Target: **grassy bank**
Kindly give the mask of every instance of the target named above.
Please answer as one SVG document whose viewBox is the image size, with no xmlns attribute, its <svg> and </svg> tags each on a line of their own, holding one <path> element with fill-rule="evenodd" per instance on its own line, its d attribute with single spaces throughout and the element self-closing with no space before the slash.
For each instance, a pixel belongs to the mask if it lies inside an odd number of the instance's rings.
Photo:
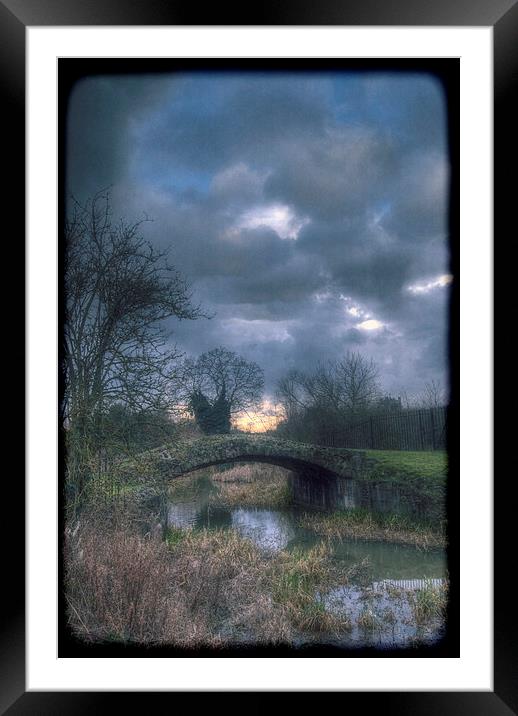
<svg viewBox="0 0 518 716">
<path fill-rule="evenodd" d="M 325 538 L 344 539 L 350 538 L 371 541 L 380 541 L 414 546 L 424 550 L 429 549 L 444 548 L 446 544 L 444 535 L 439 529 L 428 523 L 421 523 L 400 515 L 387 515 L 358 509 L 344 511 L 337 511 L 329 514 L 307 513 L 300 518 L 301 525 L 306 528 Z"/>
<path fill-rule="evenodd" d="M 386 480 L 398 483 L 414 489 L 421 494 L 433 497 L 441 493 L 446 485 L 448 465 L 446 451 L 392 451 L 368 450 L 364 451 L 369 458 L 373 458 L 376 462 L 368 472 L 367 479 Z"/>
</svg>

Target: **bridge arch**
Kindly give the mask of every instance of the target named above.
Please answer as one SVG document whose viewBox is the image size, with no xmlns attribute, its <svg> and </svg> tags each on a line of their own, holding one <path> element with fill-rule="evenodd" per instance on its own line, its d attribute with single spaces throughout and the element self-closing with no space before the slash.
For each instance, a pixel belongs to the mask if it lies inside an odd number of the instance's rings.
<svg viewBox="0 0 518 716">
<path fill-rule="evenodd" d="M 291 471 L 322 478 L 329 477 L 344 477 L 323 466 L 317 466 L 312 462 L 287 456 L 265 456 L 258 454 L 244 454 L 225 458 L 214 458 L 207 462 L 197 463 L 189 467 L 181 468 L 181 472 L 175 472 L 171 474 L 171 479 L 178 477 L 187 475 L 193 472 L 224 464 L 254 463 L 271 465 L 283 468 Z"/>
<path fill-rule="evenodd" d="M 156 478 L 167 481 L 198 470 L 225 463 L 254 462 L 271 464 L 309 476 L 315 479 L 330 477 L 349 479 L 358 479 L 363 476 L 369 462 L 363 452 L 323 447 L 255 434 L 230 434 L 228 435 L 208 436 L 190 440 L 182 440 L 169 444 L 148 452 L 150 472 Z"/>
</svg>

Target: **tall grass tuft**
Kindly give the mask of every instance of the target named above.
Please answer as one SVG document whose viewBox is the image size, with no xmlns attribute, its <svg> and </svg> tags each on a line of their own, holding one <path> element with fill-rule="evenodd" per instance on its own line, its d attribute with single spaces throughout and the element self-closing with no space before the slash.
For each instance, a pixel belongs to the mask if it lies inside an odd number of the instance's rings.
<svg viewBox="0 0 518 716">
<path fill-rule="evenodd" d="M 280 553 L 272 566 L 272 591 L 274 600 L 284 607 L 294 628 L 303 632 L 324 632 L 334 634 L 350 629 L 351 625 L 347 617 L 327 611 L 320 596 L 335 586 L 341 585 L 347 582 L 347 574 L 333 562 L 329 545 L 321 544 L 309 550 L 296 550 Z"/>
<path fill-rule="evenodd" d="M 371 540 L 413 545 L 424 550 L 431 549 L 444 548 L 446 543 L 444 534 L 441 529 L 427 523 L 417 521 L 402 515 L 376 513 L 368 510 L 358 509 L 353 509 L 334 512 L 330 514 L 315 514 L 307 513 L 301 517 L 301 525 L 323 537 L 340 539 L 351 538 L 362 540 Z"/>
<path fill-rule="evenodd" d="M 438 619 L 443 619 L 447 608 L 448 592 L 448 585 L 446 581 L 444 584 L 438 585 L 431 583 L 425 584 L 424 588 L 415 591 L 408 595 L 408 599 L 414 616 L 415 621 L 418 625 L 422 625 Z"/>
<path fill-rule="evenodd" d="M 212 478 L 218 485 L 217 491 L 212 497 L 212 502 L 221 505 L 228 506 L 279 507 L 289 504 L 291 500 L 291 492 L 288 480 L 288 472 L 280 467 L 252 464 L 238 465 L 228 470 L 214 473 Z"/>
</svg>

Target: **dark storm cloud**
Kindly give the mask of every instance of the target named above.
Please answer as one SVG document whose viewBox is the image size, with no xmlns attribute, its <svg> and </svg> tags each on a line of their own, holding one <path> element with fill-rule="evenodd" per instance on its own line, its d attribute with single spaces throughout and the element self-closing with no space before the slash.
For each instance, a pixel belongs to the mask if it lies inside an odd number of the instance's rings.
<svg viewBox="0 0 518 716">
<path fill-rule="evenodd" d="M 313 137 L 303 143 L 291 144 L 284 153 L 280 165 L 266 181 L 265 194 L 273 199 L 282 200 L 294 206 L 305 215 L 309 215 L 317 219 L 333 219 L 350 216 L 352 211 L 365 211 L 368 202 L 372 204 L 383 200 L 387 190 L 387 177 L 396 172 L 398 159 L 396 148 L 388 137 L 370 130 L 354 128 L 328 130 L 317 138 Z"/>
<path fill-rule="evenodd" d="M 86 78 L 78 82 L 72 91 L 67 119 L 67 154 L 68 188 L 81 198 L 89 196 L 105 187 L 117 184 L 125 174 L 131 157 L 127 144 L 129 130 L 133 121 L 148 110 L 163 97 L 164 81 L 156 78 L 150 81 L 149 77 L 131 78 L 116 76 L 99 78 Z"/>
<path fill-rule="evenodd" d="M 444 235 L 447 229 L 448 167 L 444 156 L 436 152 L 415 152 L 404 158 L 399 174 L 393 179 L 391 202 L 392 208 L 386 219 L 386 227 L 406 240 L 415 244 L 420 244 L 436 235 Z"/>
<path fill-rule="evenodd" d="M 439 84 L 425 75 L 284 74 L 208 74 L 89 79 L 77 86 L 72 97 L 68 121 L 67 190 L 83 198 L 111 183 L 114 215 L 136 220 L 144 211 L 154 220 L 142 229 L 157 246 L 171 249 L 171 258 L 191 282 L 196 299 L 214 316 L 209 320 L 171 324 L 173 338 L 184 351 L 195 354 L 223 344 L 262 364 L 266 372 L 267 388 L 271 395 L 276 381 L 288 367 L 307 369 L 326 359 L 340 357 L 348 350 L 358 350 L 378 362 L 386 390 L 414 392 L 430 379 L 446 380 L 447 288 L 436 280 L 448 273 L 447 227 L 448 161 L 445 146 L 445 109 Z"/>
<path fill-rule="evenodd" d="M 316 223 L 308 226 L 301 236 L 301 244 L 319 260 L 333 282 L 341 291 L 349 292 L 361 299 L 387 301 L 395 296 L 401 296 L 401 288 L 410 277 L 411 273 L 410 269 L 414 249 L 396 237 L 388 235 L 379 225 L 369 225 L 369 220 L 362 218 L 349 224 Z"/>
<path fill-rule="evenodd" d="M 330 81 L 307 78 L 298 79 L 291 76 L 238 75 L 230 74 L 210 75 L 193 79 L 183 78 L 175 81 L 182 84 L 182 91 L 173 101 L 167 102 L 135 130 L 139 143 L 138 153 L 145 169 L 152 173 L 169 171 L 168 161 L 173 161 L 177 169 L 215 173 L 221 168 L 237 162 L 256 162 L 264 167 L 279 149 L 303 138 L 309 139 L 323 130 L 331 97 Z"/>
</svg>

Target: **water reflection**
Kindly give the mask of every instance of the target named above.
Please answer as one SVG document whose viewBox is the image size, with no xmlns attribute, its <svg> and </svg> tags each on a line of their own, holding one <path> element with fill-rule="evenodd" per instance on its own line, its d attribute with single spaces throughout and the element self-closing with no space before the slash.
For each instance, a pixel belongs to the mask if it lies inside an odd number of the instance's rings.
<svg viewBox="0 0 518 716">
<path fill-rule="evenodd" d="M 418 590 L 431 587 L 440 588 L 446 575 L 446 560 L 444 550 L 423 551 L 411 546 L 349 539 L 334 539 L 327 542 L 331 548 L 331 560 L 336 560 L 348 573 L 345 583 L 324 593 L 315 593 L 316 602 L 321 603 L 326 611 L 346 618 L 349 625 L 346 632 L 306 633 L 304 629 L 296 630 L 292 641 L 296 647 L 321 642 L 340 646 L 369 646 L 382 649 L 433 643 L 443 635 L 445 626 L 439 615 L 421 624 L 414 612 Z M 394 494 L 371 490 L 366 498 L 352 481 L 345 481 L 338 492 L 332 483 L 313 481 L 310 487 L 308 481 L 299 482 L 295 497 L 303 498 L 304 505 L 294 504 L 280 508 L 229 507 L 217 502 L 218 489 L 208 473 L 200 473 L 172 491 L 168 512 L 168 525 L 183 529 L 232 529 L 265 551 L 306 550 L 320 543 L 321 537 L 301 526 L 301 515 L 311 509 L 345 509 L 374 500 L 379 508 L 394 506 Z M 247 639 L 239 632 L 235 632 L 234 640 Z"/>
<path fill-rule="evenodd" d="M 443 550 L 423 551 L 411 546 L 378 542 L 367 542 L 351 540 L 336 540 L 333 547 L 335 557 L 349 564 L 355 564 L 363 560 L 368 559 L 371 566 L 373 580 L 396 579 L 415 579 L 443 577 L 446 570 L 446 562 Z"/>
<path fill-rule="evenodd" d="M 210 499 L 216 488 L 207 474 L 193 477 L 193 490 L 190 498 L 171 499 L 168 516 L 169 525 L 183 529 L 190 528 L 199 529 L 203 528 L 216 529 L 233 528 L 242 536 L 252 540 L 261 549 L 278 551 L 284 549 L 309 549 L 320 541 L 319 537 L 299 525 L 300 513 L 309 508 L 296 506 L 262 509 L 241 506 L 230 508 L 215 504 Z M 424 551 L 410 546 L 387 543 L 337 539 L 330 542 L 333 552 L 333 557 L 348 566 L 367 560 L 369 564 L 369 574 L 373 580 L 439 578 L 444 577 L 446 570 L 445 554 L 442 550 Z"/>
<path fill-rule="evenodd" d="M 197 517 L 200 507 L 196 502 L 182 502 L 178 503 L 170 503 L 168 509 L 168 525 L 184 529 L 193 527 L 196 523 Z"/>
<path fill-rule="evenodd" d="M 255 510 L 238 508 L 231 512 L 232 527 L 242 536 L 250 539 L 261 548 L 266 549 L 280 550 L 286 548 L 295 537 L 296 531 L 292 521 L 288 515 L 281 512 L 267 509 L 259 509 Z"/>
<path fill-rule="evenodd" d="M 350 618 L 351 628 L 347 638 L 350 643 L 381 648 L 408 646 L 416 643 L 423 644 L 435 642 L 444 632 L 444 625 L 439 618 L 424 624 L 417 623 L 413 613 L 412 606 L 414 597 L 411 591 L 396 592 L 379 583 L 368 590 L 349 585 L 337 588 L 322 596 L 322 600 L 327 610 L 337 613 L 344 613 Z"/>
</svg>

